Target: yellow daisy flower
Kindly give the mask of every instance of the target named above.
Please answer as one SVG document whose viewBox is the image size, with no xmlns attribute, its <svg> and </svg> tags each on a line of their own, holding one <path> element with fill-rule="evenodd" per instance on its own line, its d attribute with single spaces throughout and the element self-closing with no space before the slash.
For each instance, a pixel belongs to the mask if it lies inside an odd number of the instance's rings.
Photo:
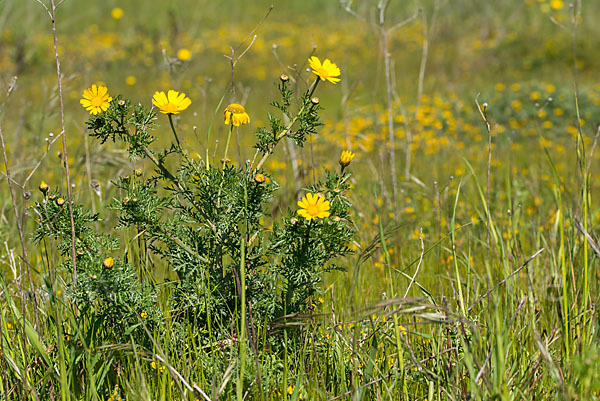
<svg viewBox="0 0 600 401">
<path fill-rule="evenodd" d="M 346 151 L 343 151 L 340 157 L 339 164 L 343 167 L 344 167 L 348 166 L 355 157 L 354 153 L 348 150 L 344 150 Z"/>
<path fill-rule="evenodd" d="M 152 103 L 159 108 L 160 112 L 166 114 L 177 114 L 182 111 L 188 108 L 192 101 L 184 94 L 173 90 L 169 90 L 167 95 L 162 91 L 158 91 L 154 94 Z"/>
<path fill-rule="evenodd" d="M 335 77 L 341 76 L 341 72 L 335 63 L 332 63 L 329 59 L 325 59 L 323 63 L 321 63 L 320 59 L 315 56 L 313 56 L 308 60 L 310 68 L 312 68 L 312 72 L 319 76 L 323 81 L 327 80 L 334 84 L 335 84 L 341 80 Z"/>
<path fill-rule="evenodd" d="M 330 214 L 329 210 L 330 208 L 329 201 L 325 200 L 325 198 L 318 194 L 307 193 L 297 204 L 301 209 L 297 210 L 297 214 L 309 221 L 318 218 L 327 218 Z"/>
<path fill-rule="evenodd" d="M 108 93 L 107 87 L 103 86 L 98 86 L 94 84 L 89 88 L 83 91 L 82 99 L 80 101 L 81 105 L 91 114 L 95 115 L 103 111 L 107 110 L 112 100 Z"/>
<path fill-rule="evenodd" d="M 224 123 L 228 125 L 231 122 L 234 126 L 238 127 L 238 126 L 247 124 L 250 122 L 250 118 L 245 109 L 242 105 L 234 104 L 236 103 L 228 105 L 224 112 Z"/>
</svg>

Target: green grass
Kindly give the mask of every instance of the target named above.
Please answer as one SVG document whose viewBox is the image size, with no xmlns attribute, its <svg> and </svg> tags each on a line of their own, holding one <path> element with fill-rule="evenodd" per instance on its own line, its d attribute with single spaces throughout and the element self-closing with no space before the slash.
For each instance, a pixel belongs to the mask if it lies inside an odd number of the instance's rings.
<svg viewBox="0 0 600 401">
<path fill-rule="evenodd" d="M 14 181 L 19 214 L 23 222 L 41 323 L 37 327 L 6 178 L 0 185 L 2 251 L 0 255 L 0 400 L 106 400 L 116 392 L 123 400 L 222 399 L 282 400 L 460 400 L 600 399 L 600 379 L 598 259 L 598 151 L 595 147 L 600 105 L 597 56 L 599 3 L 583 0 L 582 21 L 572 39 L 568 8 L 544 14 L 539 1 L 472 2 L 467 0 L 392 2 L 387 13 L 389 27 L 423 9 L 416 19 L 393 33 L 390 46 L 393 63 L 398 198 L 394 200 L 387 149 L 386 91 L 383 58 L 375 23 L 375 3 L 358 1 L 352 6 L 366 21 L 355 18 L 333 1 L 279 1 L 256 33 L 257 39 L 235 68 L 235 95 L 231 91 L 231 70 L 226 57 L 265 15 L 271 2 L 164 1 L 109 1 L 94 5 L 68 0 L 59 9 L 57 20 L 64 85 L 66 126 L 75 199 L 103 217 L 93 227 L 122 241 L 118 257 L 129 258 L 140 281 L 153 284 L 158 292 L 153 305 L 164 317 L 158 326 L 145 325 L 143 318 L 126 330 L 126 341 L 97 343 L 98 333 L 111 333 L 112 327 L 97 327 L 93 316 L 77 311 L 68 296 L 70 275 L 59 268 L 65 260 L 53 240 L 31 241 L 38 217 L 30 207 L 43 198 L 36 188 L 41 180 L 64 193 L 65 183 L 58 140 L 46 149 L 46 137 L 61 132 L 49 18 L 37 1 L 0 1 L 0 120 Z M 254 128 L 266 124 L 281 72 L 298 79 L 299 92 L 307 88 L 306 59 L 313 53 L 332 60 L 342 68 L 342 83 L 318 87 L 325 126 L 304 148 L 281 147 L 264 167 L 282 185 L 270 210 L 274 221 L 281 219 L 328 164 L 335 168 L 340 151 L 350 146 L 358 155 L 349 168 L 353 189 L 348 190 L 356 232 L 353 255 L 337 261 L 346 271 L 325 273 L 322 291 L 303 314 L 260 327 L 248 336 L 236 314 L 207 328 L 183 321 L 170 304 L 175 276 L 170 265 L 147 249 L 136 230 L 116 230 L 116 213 L 108 204 L 124 195 L 112 182 L 140 167 L 149 176 L 154 166 L 129 159 L 120 144 L 102 144 L 86 136 L 86 112 L 78 103 L 82 91 L 96 81 L 106 82 L 112 96 L 118 93 L 149 106 L 154 90 L 179 89 L 192 98 L 192 106 L 174 120 L 189 155 L 222 154 L 227 133 L 218 103 L 243 102 L 253 122 L 239 130 L 241 159 L 253 158 Z M 417 99 L 425 18 L 431 31 L 421 99 Z M 404 180 L 407 128 L 414 134 L 410 180 Z M 160 119 L 158 148 L 169 145 L 172 138 L 166 117 Z M 491 162 L 488 167 L 488 133 L 474 99 L 486 106 L 491 132 Z M 175 62 L 178 48 L 192 49 L 191 61 Z M 238 165 L 237 138 L 232 138 L 229 156 Z M 13 76 L 18 76 L 16 90 L 7 98 L 4 94 Z M 125 10 L 119 21 L 109 15 L 114 6 Z M 92 182 L 100 184 L 100 195 L 88 188 Z M 566 30 L 549 20 L 561 17 Z M 134 85 L 125 84 L 128 75 L 137 78 Z M 580 93 L 579 103 L 575 103 L 575 83 Z M 283 66 L 274 58 L 273 43 Z M 139 341 L 138 330 L 149 340 Z"/>
</svg>

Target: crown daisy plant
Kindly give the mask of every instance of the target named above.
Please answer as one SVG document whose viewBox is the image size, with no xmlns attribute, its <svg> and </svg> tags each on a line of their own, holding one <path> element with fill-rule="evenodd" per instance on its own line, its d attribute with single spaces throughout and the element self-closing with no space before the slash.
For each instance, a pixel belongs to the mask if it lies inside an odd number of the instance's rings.
<svg viewBox="0 0 600 401">
<path fill-rule="evenodd" d="M 184 329 L 188 323 L 208 337 L 211 329 L 215 341 L 226 340 L 231 333 L 213 329 L 231 318 L 254 325 L 269 325 L 291 314 L 304 313 L 312 304 L 313 296 L 320 295 L 323 276 L 326 272 L 339 269 L 335 260 L 348 254 L 355 227 L 350 212 L 351 204 L 347 197 L 350 173 L 344 170 L 326 171 L 324 177 L 305 189 L 297 204 L 274 217 L 270 213 L 279 189 L 276 177 L 264 168 L 266 160 L 275 153 L 284 138 L 299 147 L 303 147 L 311 135 L 318 135 L 322 105 L 315 93 L 320 80 L 339 83 L 340 69 L 328 59 L 322 63 L 315 57 L 309 61 L 317 77 L 309 89 L 296 96 L 289 77 L 281 75 L 276 83 L 280 96 L 270 104 L 279 111 L 267 116 L 267 125 L 256 130 L 256 159 L 236 166 L 226 162 L 218 165 L 209 162 L 208 149 L 205 158 L 183 152 L 173 122 L 173 116 L 187 110 L 192 102 L 186 94 L 174 90 L 154 92 L 151 107 L 119 95 L 112 99 L 102 112 L 91 116 L 87 123 L 90 134 L 102 142 L 110 140 L 124 144 L 131 159 L 143 159 L 156 167 L 143 174 L 131 173 L 118 177 L 111 207 L 118 217 L 118 228 L 136 233 L 156 255 L 172 268 L 177 279 L 164 284 L 171 287 L 168 309 L 182 311 L 176 318 Z M 81 298 L 97 296 L 95 291 L 109 279 L 127 286 L 118 289 L 131 297 L 144 298 L 133 290 L 146 291 L 142 285 L 134 286 L 129 280 L 136 280 L 136 275 L 126 276 L 132 267 L 119 251 L 118 244 L 98 242 L 90 226 L 89 242 L 82 242 L 77 268 L 81 268 Z M 255 118 L 244 105 L 233 103 L 222 108 L 223 120 L 229 131 L 223 157 L 226 161 L 233 130 L 250 124 Z M 161 148 L 156 142 L 160 114 L 167 114 L 176 143 L 169 148 Z M 139 304 L 131 318 L 149 320 L 161 316 L 149 304 Z M 344 167 L 348 166 L 355 154 L 343 153 L 339 160 Z M 60 206 L 54 201 L 47 202 L 60 217 Z M 108 100 L 108 91 L 96 89 L 94 93 Z M 245 307 L 252 306 L 252 319 L 245 319 Z M 245 330 L 237 333 L 240 345 L 244 343 Z M 281 345 L 275 339 L 279 332 L 275 329 L 273 347 Z M 43 231 L 52 229 L 46 225 L 39 225 Z M 246 332 L 253 332 L 263 328 L 256 326 Z"/>
</svg>

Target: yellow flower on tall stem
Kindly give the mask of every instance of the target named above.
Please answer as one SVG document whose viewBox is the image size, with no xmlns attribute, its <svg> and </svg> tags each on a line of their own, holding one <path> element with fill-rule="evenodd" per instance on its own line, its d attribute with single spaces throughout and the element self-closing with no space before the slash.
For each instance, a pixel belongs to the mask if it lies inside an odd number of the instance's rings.
<svg viewBox="0 0 600 401">
<path fill-rule="evenodd" d="M 103 86 L 98 86 L 94 84 L 89 88 L 83 91 L 82 98 L 80 102 L 83 107 L 92 114 L 95 115 L 103 111 L 107 110 L 112 100 L 108 93 L 107 87 Z"/>
<path fill-rule="evenodd" d="M 224 114 L 224 123 L 230 126 L 223 160 L 227 163 L 227 155 L 231 137 L 234 125 L 236 127 L 250 123 L 250 118 L 245 109 L 242 105 L 233 103 L 226 107 Z"/>
<path fill-rule="evenodd" d="M 156 91 L 153 97 L 152 103 L 159 108 L 160 112 L 166 114 L 177 114 L 182 111 L 188 108 L 192 101 L 183 93 L 178 92 L 170 89 L 166 95 L 163 91 Z"/>
<path fill-rule="evenodd" d="M 335 63 L 332 63 L 329 59 L 325 59 L 322 64 L 318 57 L 312 56 L 308 61 L 313 73 L 317 75 L 323 81 L 327 80 L 334 84 L 338 83 L 341 80 L 338 78 L 341 74 L 340 70 Z"/>
<path fill-rule="evenodd" d="M 297 212 L 297 214 L 309 221 L 319 218 L 327 218 L 330 214 L 329 210 L 330 206 L 329 201 L 325 200 L 325 198 L 318 194 L 307 193 L 301 200 L 297 203 L 300 208 Z"/>
<path fill-rule="evenodd" d="M 153 97 L 152 103 L 159 108 L 160 112 L 168 115 L 170 125 L 178 146 L 181 147 L 172 119 L 172 115 L 184 110 L 188 108 L 192 101 L 184 94 L 170 89 L 166 95 L 163 91 L 156 91 Z"/>
</svg>

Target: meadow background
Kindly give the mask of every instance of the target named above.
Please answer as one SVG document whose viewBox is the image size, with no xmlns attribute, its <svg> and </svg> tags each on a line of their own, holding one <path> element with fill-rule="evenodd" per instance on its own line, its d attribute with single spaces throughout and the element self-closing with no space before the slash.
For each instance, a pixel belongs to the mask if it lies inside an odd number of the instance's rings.
<svg viewBox="0 0 600 401">
<path fill-rule="evenodd" d="M 82 91 L 95 82 L 149 107 L 155 90 L 177 89 L 191 97 L 192 106 L 174 120 L 188 153 L 203 156 L 222 148 L 228 131 L 221 114 L 226 103 L 243 103 L 251 118 L 250 125 L 241 127 L 230 157 L 235 164 L 254 156 L 252 131 L 266 123 L 280 74 L 287 74 L 301 93 L 309 87 L 308 57 L 330 58 L 342 69 L 341 83 L 318 87 L 324 125 L 303 149 L 287 143 L 264 166 L 282 187 L 270 209 L 274 220 L 295 206 L 302 193 L 327 168 L 336 168 L 341 150 L 355 151 L 349 195 L 356 230 L 353 255 L 338 261 L 347 271 L 327 273 L 313 313 L 292 323 L 304 333 L 285 355 L 266 348 L 260 353 L 263 388 L 244 382 L 247 399 L 384 399 L 389 400 L 502 399 L 597 399 L 600 389 L 597 245 L 599 152 L 595 150 L 600 121 L 600 27 L 596 21 L 600 8 L 598 1 L 508 0 L 495 2 L 460 0 L 390 1 L 385 13 L 383 38 L 377 1 L 150 1 L 66 1 L 58 8 L 56 21 L 74 199 L 103 216 L 96 228 L 131 243 L 131 234 L 116 230 L 116 212 L 107 206 L 120 193 L 112 181 L 139 168 L 151 172 L 152 166 L 130 160 L 122 147 L 89 139 L 85 125 L 88 114 L 79 103 Z M 51 188 L 66 191 L 59 136 L 61 129 L 51 21 L 43 7 L 35 0 L 0 0 L 0 121 L 28 246 L 42 318 L 57 300 L 48 295 L 48 276 L 58 261 L 31 238 L 37 219 L 29 207 L 43 198 L 36 188 L 43 179 Z M 17 312 L 25 275 L 7 180 L 2 177 L 0 270 L 5 284 L 2 294 L 2 399 L 36 399 L 31 389 L 54 385 L 53 397 L 76 399 L 196 399 L 193 391 L 177 386 L 178 378 L 162 368 L 150 350 L 138 351 L 134 344 L 64 345 L 68 381 L 53 367 L 57 340 L 52 334 L 52 318 L 32 332 Z M 212 399 L 228 399 L 236 396 L 235 348 L 215 354 L 201 347 L 189 352 L 164 346 L 170 342 L 156 332 L 171 365 L 188 383 L 196 383 Z M 129 364 L 119 365 L 118 374 L 106 374 L 112 364 L 103 355 L 117 350 Z M 173 278 L 169 266 L 156 259 L 154 276 L 158 283 Z M 158 147 L 172 141 L 166 118 L 162 119 Z M 238 56 L 248 48 L 233 70 L 228 56 Z M 29 303 L 25 315 L 33 323 L 33 309 Z M 165 291 L 156 301 L 159 308 L 168 297 Z M 395 143 L 390 142 L 390 125 L 394 129 Z M 396 163 L 390 166 L 390 146 Z M 225 93 L 223 107 L 214 112 Z"/>
</svg>

